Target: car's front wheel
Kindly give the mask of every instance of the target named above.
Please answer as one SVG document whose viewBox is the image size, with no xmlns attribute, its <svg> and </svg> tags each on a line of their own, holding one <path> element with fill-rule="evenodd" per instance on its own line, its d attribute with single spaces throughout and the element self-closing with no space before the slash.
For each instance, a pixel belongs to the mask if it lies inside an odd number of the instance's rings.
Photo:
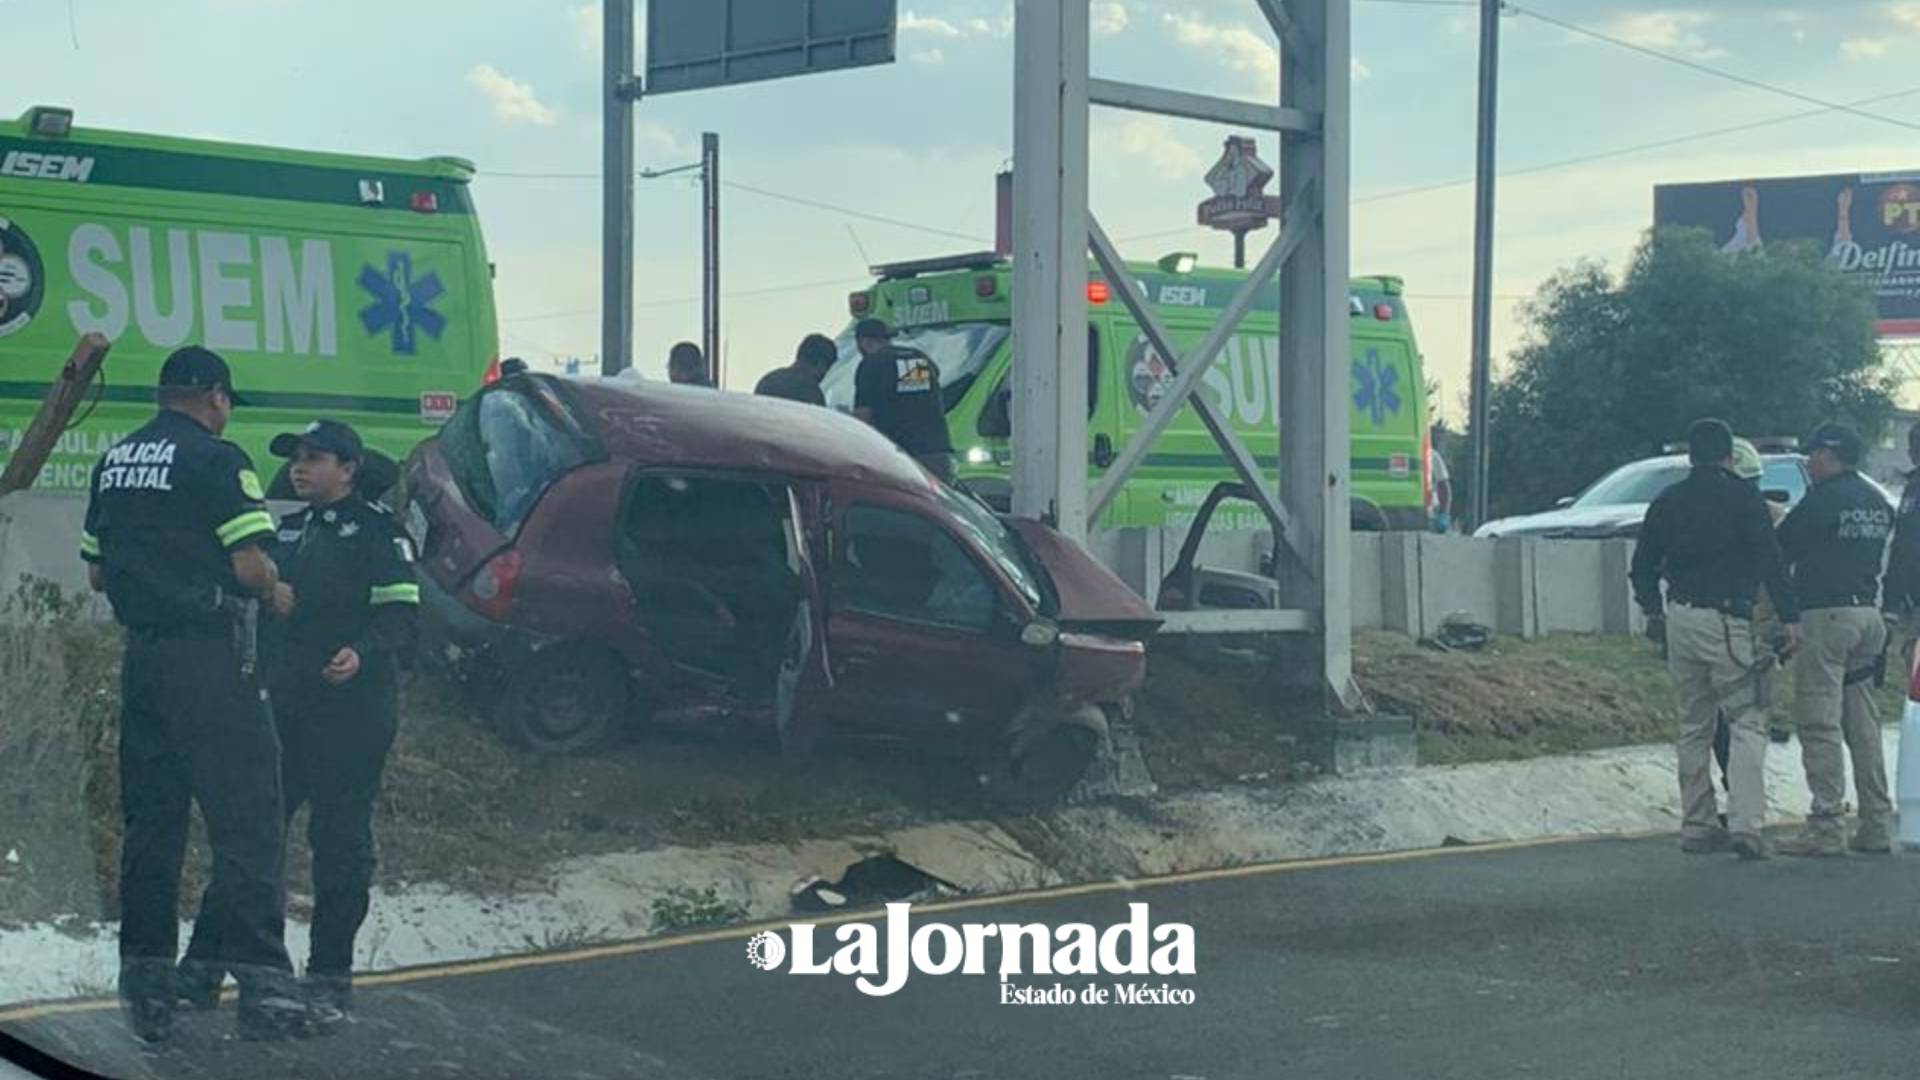
<svg viewBox="0 0 1920 1080">
<path fill-rule="evenodd" d="M 520 670 L 501 673 L 504 691 L 500 699 L 500 729 L 515 744 L 543 753 L 582 754 L 604 749 L 619 734 L 632 705 L 626 665 L 616 654 L 594 647 L 565 643 L 540 650 Z"/>
<path fill-rule="evenodd" d="M 1018 723 L 1008 748 L 996 789 L 1004 801 L 1023 806 L 1041 806 L 1057 802 L 1079 784 L 1098 757 L 1106 736 L 1106 720 L 1100 708 L 1089 705 L 1077 710 L 1046 716 L 1030 715 Z"/>
</svg>

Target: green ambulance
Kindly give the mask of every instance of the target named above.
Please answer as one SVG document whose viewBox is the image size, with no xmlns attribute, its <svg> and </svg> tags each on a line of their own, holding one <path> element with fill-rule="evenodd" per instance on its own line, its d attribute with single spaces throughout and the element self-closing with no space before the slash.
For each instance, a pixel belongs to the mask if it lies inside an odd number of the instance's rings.
<svg viewBox="0 0 1920 1080">
<path fill-rule="evenodd" d="M 997 506 L 1010 500 L 1011 269 L 1005 258 L 986 253 L 875 267 L 879 282 L 849 297 L 852 318 L 877 317 L 895 327 L 898 343 L 918 348 L 938 362 L 958 475 Z M 1422 529 L 1428 521 L 1428 407 L 1421 359 L 1398 277 L 1365 277 L 1352 280 L 1350 306 L 1352 361 L 1350 369 L 1352 520 L 1356 530 Z M 1095 483 L 1140 427 L 1147 411 L 1172 382 L 1174 371 L 1150 344 L 1109 283 L 1094 269 L 1088 285 L 1089 478 Z M 1122 489 L 1102 520 L 1102 528 L 1185 526 L 1216 483 L 1236 477 L 1192 405 L 1181 410 Z M 1273 298 L 1249 313 L 1205 376 L 1200 390 L 1233 425 L 1267 470 L 1277 469 L 1278 333 L 1276 284 Z M 1247 276 L 1243 271 L 1194 268 L 1192 256 L 1178 255 L 1150 264 L 1127 264 L 1179 349 L 1197 345 Z M 840 339 L 841 358 L 822 384 L 831 406 L 851 408 L 856 360 L 850 324 Z M 1254 506 L 1236 501 L 1220 506 L 1213 528 L 1261 529 L 1267 524 Z"/>
<path fill-rule="evenodd" d="M 451 157 L 412 161 L 296 151 L 72 127 L 68 110 L 36 107 L 16 122 L 0 121 L 0 465 L 15 451 L 48 386 L 80 335 L 97 330 L 113 342 L 95 402 L 83 406 L 38 477 L 35 491 L 85 493 L 93 464 L 108 446 L 152 416 L 158 367 L 176 346 L 200 342 L 226 357 L 249 407 L 239 409 L 226 433 L 270 476 L 270 436 L 324 416 L 354 424 L 368 444 L 400 460 L 497 367 L 497 336 L 490 269 L 469 190 L 473 166 Z"/>
</svg>

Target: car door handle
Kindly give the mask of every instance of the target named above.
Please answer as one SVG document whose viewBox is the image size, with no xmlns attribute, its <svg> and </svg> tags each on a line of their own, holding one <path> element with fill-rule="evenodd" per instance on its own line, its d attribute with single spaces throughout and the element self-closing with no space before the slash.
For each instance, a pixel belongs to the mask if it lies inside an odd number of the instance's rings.
<svg viewBox="0 0 1920 1080">
<path fill-rule="evenodd" d="M 836 651 L 834 669 L 837 674 L 868 669 L 877 666 L 881 658 L 878 650 L 861 647 L 850 648 L 842 647 Z"/>
</svg>

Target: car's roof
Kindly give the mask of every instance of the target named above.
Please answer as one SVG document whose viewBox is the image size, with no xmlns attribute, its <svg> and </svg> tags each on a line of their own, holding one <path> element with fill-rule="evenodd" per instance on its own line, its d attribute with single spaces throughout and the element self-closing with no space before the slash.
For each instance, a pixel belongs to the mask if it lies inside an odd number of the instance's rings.
<svg viewBox="0 0 1920 1080">
<path fill-rule="evenodd" d="M 1637 467 L 1648 468 L 1673 465 L 1684 466 L 1691 464 L 1686 454 L 1671 454 L 1639 459 L 1616 466 L 1616 470 Z M 1769 452 L 1759 454 L 1762 461 L 1768 463 L 1783 461 L 1802 461 L 1803 455 L 1790 452 Z"/>
<path fill-rule="evenodd" d="M 925 493 L 930 482 L 918 464 L 868 424 L 831 409 L 768 397 L 640 379 L 560 378 L 567 385 L 612 456 L 645 464 L 773 471 L 795 475 L 849 479 Z"/>
</svg>

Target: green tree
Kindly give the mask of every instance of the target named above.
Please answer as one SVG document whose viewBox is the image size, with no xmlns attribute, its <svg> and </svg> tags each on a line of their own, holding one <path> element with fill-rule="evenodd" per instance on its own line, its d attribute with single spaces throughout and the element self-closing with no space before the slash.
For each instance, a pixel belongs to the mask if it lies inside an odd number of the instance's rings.
<svg viewBox="0 0 1920 1080">
<path fill-rule="evenodd" d="M 1490 400 L 1490 495 L 1495 515 L 1535 511 L 1577 491 L 1615 466 L 1681 440 L 1692 419 L 1716 415 L 1746 435 L 1800 435 L 1828 418 L 1854 423 L 1871 440 L 1892 411 L 1894 378 L 1884 370 L 1875 335 L 1873 298 L 1865 288 L 1830 267 L 1812 244 L 1770 245 L 1764 254 L 1726 256 L 1701 229 L 1654 231 L 1642 242 L 1617 283 L 1598 263 L 1584 261 L 1557 273 L 1522 310 L 1527 336 Z"/>
</svg>

